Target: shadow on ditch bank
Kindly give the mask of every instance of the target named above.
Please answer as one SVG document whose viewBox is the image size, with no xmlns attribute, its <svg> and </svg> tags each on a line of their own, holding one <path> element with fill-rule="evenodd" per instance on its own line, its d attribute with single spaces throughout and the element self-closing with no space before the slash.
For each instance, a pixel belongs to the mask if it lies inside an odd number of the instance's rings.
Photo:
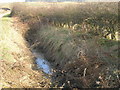
<svg viewBox="0 0 120 90">
<path fill-rule="evenodd" d="M 46 77 L 50 79 L 52 84 L 51 85 L 52 89 L 53 87 L 62 88 L 66 88 L 63 86 L 66 86 L 66 82 L 67 83 L 65 78 L 65 74 L 63 74 L 67 72 L 62 72 L 62 70 L 60 70 L 60 68 L 55 67 L 55 64 L 54 66 L 52 62 L 48 62 L 50 61 L 46 59 L 43 53 L 39 51 L 34 49 L 33 51 L 32 49 L 32 52 L 35 57 L 35 61 L 34 62 L 35 64 L 33 69 L 36 70 L 38 70 L 39 72 L 39 70 L 43 72 Z M 67 88 L 71 89 L 70 88 L 70 85 L 69 88 L 67 84 Z M 59 80 L 55 79 L 59 77 Z"/>
<path fill-rule="evenodd" d="M 44 57 L 37 55 L 36 56 L 36 63 L 37 63 L 39 67 L 37 68 L 42 68 L 44 72 L 49 74 L 51 70 L 53 71 L 51 76 L 52 86 L 52 87 L 77 88 L 87 88 L 95 87 L 93 88 L 109 87 L 116 87 L 118 86 L 117 82 L 118 83 L 117 73 L 115 73 L 113 72 L 117 70 L 117 57 L 113 56 L 114 57 L 109 57 L 108 55 L 104 54 L 105 50 L 104 49 L 106 46 L 101 45 L 101 48 L 99 47 L 97 43 L 100 40 L 98 39 L 89 39 L 89 38 L 85 40 L 81 37 L 75 36 L 76 33 L 72 33 L 74 34 L 74 36 L 67 30 L 53 27 L 51 26 L 43 26 L 38 29 L 33 29 L 34 25 L 32 25 L 32 29 L 28 30 L 28 31 L 26 34 L 26 40 L 29 42 L 30 46 L 37 44 L 34 48 L 33 50 L 36 49 L 36 50 L 41 52 L 44 53 L 45 58 L 46 61 L 42 60 L 44 59 Z M 107 81 L 107 79 L 110 75 L 114 80 L 114 81 L 116 84 L 115 86 L 113 82 L 112 83 L 110 77 Z M 110 51 L 114 54 L 118 52 L 116 50 L 116 52 Z M 111 83 L 110 86 L 107 86 L 107 83 Z M 105 51 L 109 54 L 108 50 Z M 36 43 L 41 42 L 38 44 Z M 110 69 L 113 68 L 114 70 Z M 108 49 L 110 48 L 108 47 L 107 47 Z M 37 53 L 35 52 L 34 52 L 32 53 Z M 102 52 L 104 53 L 99 53 Z M 114 62 L 113 60 L 114 58 Z M 52 69 L 51 67 L 52 65 Z M 47 67 L 47 71 L 46 69 Z"/>
<path fill-rule="evenodd" d="M 63 79 L 64 74 L 60 72 L 62 71 L 58 69 L 60 68 L 56 68 L 52 62 L 48 62 L 50 61 L 46 59 L 44 55 L 41 51 L 42 50 L 38 50 L 34 49 L 32 50 L 31 50 L 34 56 L 35 56 L 33 70 L 35 70 L 39 71 L 39 70 L 43 72 L 44 76 L 49 79 L 50 79 L 51 83 L 51 88 L 61 88 L 59 87 L 64 88 L 64 85 L 66 84 L 63 83 L 65 79 L 65 76 Z M 58 80 L 55 79 L 58 77 L 62 78 L 62 80 L 60 79 L 59 83 Z"/>
</svg>

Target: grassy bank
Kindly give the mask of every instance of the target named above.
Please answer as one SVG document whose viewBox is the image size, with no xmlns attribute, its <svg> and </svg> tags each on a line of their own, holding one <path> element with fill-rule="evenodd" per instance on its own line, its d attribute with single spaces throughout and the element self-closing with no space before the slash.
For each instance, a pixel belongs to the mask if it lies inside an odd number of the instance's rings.
<svg viewBox="0 0 120 90">
<path fill-rule="evenodd" d="M 64 87 L 77 88 L 90 87 L 101 88 L 105 88 L 118 87 L 119 80 L 118 76 L 119 72 L 118 67 L 119 63 L 118 62 L 119 58 L 118 57 L 118 42 L 115 33 L 118 32 L 117 21 L 117 15 L 118 17 L 117 8 L 117 3 L 36 3 L 19 3 L 19 6 L 18 4 L 14 4 L 13 6 L 13 10 L 11 14 L 12 16 L 16 16 L 20 18 L 23 22 L 28 24 L 30 28 L 26 34 L 25 35 L 25 36 L 27 40 L 33 48 L 43 51 L 47 59 L 56 67 L 56 71 L 53 76 L 54 76 L 55 83 L 59 87 L 63 86 Z"/>
<path fill-rule="evenodd" d="M 27 44 L 22 36 L 18 31 L 20 31 L 21 28 L 17 28 L 13 27 L 13 20 L 15 19 L 8 17 L 3 17 L 5 18 L 0 18 L 0 71 L 1 75 L 0 82 L 0 87 L 3 88 L 33 88 L 40 87 L 38 88 L 45 87 L 49 87 L 49 83 L 50 81 L 44 77 L 42 72 L 39 72 L 32 70 L 33 65 L 33 61 L 34 57 L 31 53 L 28 47 L 27 48 Z"/>
<path fill-rule="evenodd" d="M 65 82 L 65 87 L 74 87 L 78 88 L 85 87 L 115 87 L 119 84 L 117 84 L 119 81 L 117 77 L 118 75 L 118 68 L 119 62 L 118 64 L 119 59 L 118 54 L 118 42 L 116 41 L 109 40 L 105 39 L 101 39 L 97 37 L 92 38 L 90 35 L 83 34 L 75 32 L 71 32 L 69 29 L 59 28 L 48 26 L 42 26 L 40 29 L 35 32 L 35 30 L 30 30 L 30 31 L 27 35 L 29 36 L 26 36 L 29 43 L 30 41 L 31 45 L 35 46 L 34 48 L 38 50 L 39 51 L 43 51 L 43 52 L 49 61 L 56 67 L 56 71 L 55 76 L 57 73 L 57 76 L 55 80 L 56 81 L 55 84 L 58 83 L 58 87 L 62 86 Z M 100 76 L 103 78 L 103 82 L 99 81 L 101 82 L 100 84 L 96 84 Z M 114 84 L 110 81 L 113 79 L 114 79 Z M 84 74 L 85 69 L 87 69 L 87 72 Z M 107 79 L 109 76 L 111 76 L 111 78 Z"/>
</svg>

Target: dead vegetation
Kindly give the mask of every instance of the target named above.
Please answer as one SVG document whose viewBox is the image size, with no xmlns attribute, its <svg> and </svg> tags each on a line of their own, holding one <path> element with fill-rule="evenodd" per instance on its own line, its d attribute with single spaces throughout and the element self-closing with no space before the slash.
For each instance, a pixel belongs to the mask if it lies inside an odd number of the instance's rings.
<svg viewBox="0 0 120 90">
<path fill-rule="evenodd" d="M 44 76 L 42 72 L 39 72 L 32 69 L 34 66 L 33 62 L 34 58 L 34 57 L 31 52 L 27 45 L 27 44 L 23 37 L 19 31 L 24 28 L 25 31 L 25 26 L 21 25 L 19 22 L 19 26 L 20 27 L 16 27 L 16 25 L 17 23 L 12 23 L 15 22 L 15 18 L 13 19 L 6 17 L 5 17 L 1 19 L 0 24 L 0 72 L 1 76 L 0 81 L 0 88 L 46 88 L 50 87 L 50 80 L 45 77 Z M 20 28 L 21 27 L 23 28 Z"/>
<path fill-rule="evenodd" d="M 53 75 L 53 86 L 61 87 L 80 88 L 114 88 L 119 87 L 119 82 L 120 84 L 119 77 L 119 68 L 118 70 L 119 62 L 118 51 L 119 47 L 118 46 L 119 42 L 115 41 L 120 39 L 114 34 L 117 32 L 119 33 L 117 24 L 118 24 L 117 18 L 118 16 L 118 7 L 116 6 L 118 3 L 66 3 L 68 4 L 62 3 L 20 3 L 19 4 L 15 4 L 13 5 L 13 9 L 11 15 L 19 17 L 23 22 L 28 24 L 30 29 L 28 31 L 25 35 L 26 39 L 30 44 L 35 46 L 34 49 L 37 49 L 43 51 L 47 59 L 53 64 L 55 68 L 55 72 Z"/>
</svg>

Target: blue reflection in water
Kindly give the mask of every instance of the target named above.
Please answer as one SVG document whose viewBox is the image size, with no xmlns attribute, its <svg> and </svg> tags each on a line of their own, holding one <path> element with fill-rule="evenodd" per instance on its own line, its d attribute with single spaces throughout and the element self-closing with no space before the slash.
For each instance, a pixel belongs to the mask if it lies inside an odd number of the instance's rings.
<svg viewBox="0 0 120 90">
<path fill-rule="evenodd" d="M 49 64 L 50 63 L 45 60 L 41 58 L 37 58 L 36 61 L 36 62 L 38 66 L 38 68 L 42 69 L 44 73 L 45 72 L 47 74 L 52 74 L 51 69 Z"/>
</svg>

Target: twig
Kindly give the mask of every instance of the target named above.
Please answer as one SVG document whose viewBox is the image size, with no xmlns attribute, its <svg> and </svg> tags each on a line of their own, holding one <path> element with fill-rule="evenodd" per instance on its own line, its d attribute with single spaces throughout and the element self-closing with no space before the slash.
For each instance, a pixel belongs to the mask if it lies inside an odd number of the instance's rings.
<svg viewBox="0 0 120 90">
<path fill-rule="evenodd" d="M 87 68 L 86 69 L 85 67 L 83 76 L 85 77 L 86 76 L 86 72 Z"/>
</svg>

